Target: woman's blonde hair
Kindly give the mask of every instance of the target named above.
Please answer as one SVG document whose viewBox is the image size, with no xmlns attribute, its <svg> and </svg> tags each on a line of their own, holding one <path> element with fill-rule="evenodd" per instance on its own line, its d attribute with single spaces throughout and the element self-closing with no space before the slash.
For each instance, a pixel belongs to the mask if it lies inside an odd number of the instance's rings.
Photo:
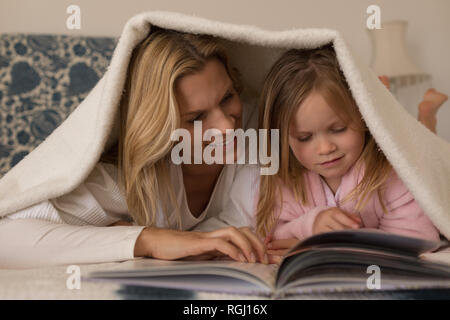
<svg viewBox="0 0 450 320">
<path fill-rule="evenodd" d="M 120 132 L 117 144 L 104 154 L 100 161 L 111 162 L 117 165 L 119 185 L 123 186 L 130 215 L 139 225 L 154 226 L 158 210 L 162 210 L 168 224 L 168 203 L 176 205 L 178 229 L 181 229 L 181 216 L 170 177 L 169 165 L 170 151 L 174 143 L 170 139 L 172 132 L 180 126 L 180 115 L 174 91 L 176 83 L 181 77 L 201 71 L 209 60 L 217 59 L 223 63 L 239 94 L 241 90 L 238 73 L 229 66 L 226 52 L 219 39 L 206 35 L 194 35 L 163 29 L 153 26 L 152 31 L 134 50 L 130 62 L 124 91 L 120 105 Z"/>
<path fill-rule="evenodd" d="M 349 195 L 343 201 L 358 197 L 356 208 L 357 212 L 363 209 L 372 192 L 377 192 L 382 208 L 386 212 L 382 199 L 382 187 L 389 174 L 391 166 L 371 135 L 363 120 L 349 87 L 339 66 L 333 46 L 329 44 L 320 48 L 304 50 L 292 49 L 283 54 L 275 63 L 266 77 L 261 96 L 259 115 L 259 127 L 263 129 L 280 129 L 280 168 L 276 175 L 261 176 L 260 193 L 257 208 L 257 233 L 264 236 L 271 232 L 276 223 L 275 208 L 277 200 L 282 204 L 282 199 L 280 181 L 292 189 L 296 199 L 304 205 L 308 204 L 304 175 L 307 171 L 298 161 L 289 146 L 288 133 L 289 125 L 298 108 L 308 95 L 315 90 L 321 93 L 340 118 L 353 129 L 365 133 L 365 144 L 360 159 L 365 166 L 365 173 L 362 180 Z M 268 149 L 271 150 L 270 139 Z"/>
</svg>

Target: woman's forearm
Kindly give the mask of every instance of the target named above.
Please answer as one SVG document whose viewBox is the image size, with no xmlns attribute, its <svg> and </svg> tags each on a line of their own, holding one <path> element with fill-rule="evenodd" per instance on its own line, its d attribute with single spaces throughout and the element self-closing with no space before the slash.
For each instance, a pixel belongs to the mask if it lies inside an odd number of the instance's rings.
<svg viewBox="0 0 450 320">
<path fill-rule="evenodd" d="M 242 262 L 253 262 L 257 259 L 264 262 L 264 247 L 255 236 L 250 235 L 250 230 L 231 227 L 221 229 L 211 232 L 182 231 L 150 227 L 136 226 L 115 226 L 111 227 L 77 226 L 50 222 L 45 220 L 33 219 L 8 219 L 0 222 L 0 268 L 34 268 L 46 266 L 75 264 L 100 263 L 122 261 L 139 257 L 149 257 L 166 260 L 171 260 L 208 254 L 213 256 L 218 255 L 225 255 Z"/>
<path fill-rule="evenodd" d="M 133 259 L 137 240 L 145 227 L 133 226 L 100 227 L 92 226 L 77 226 L 54 223 L 45 220 L 33 219 L 22 219 L 8 220 L 0 222 L 0 268 L 32 268 L 53 265 L 112 262 Z"/>
</svg>

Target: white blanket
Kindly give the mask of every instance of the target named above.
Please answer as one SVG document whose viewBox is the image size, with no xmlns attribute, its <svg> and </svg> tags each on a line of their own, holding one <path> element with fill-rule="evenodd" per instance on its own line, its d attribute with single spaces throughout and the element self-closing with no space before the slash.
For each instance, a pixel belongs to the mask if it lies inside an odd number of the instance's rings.
<svg viewBox="0 0 450 320">
<path fill-rule="evenodd" d="M 337 31 L 326 29 L 302 29 L 279 32 L 267 31 L 250 26 L 228 24 L 169 12 L 146 12 L 133 17 L 125 26 L 106 73 L 86 98 L 62 124 L 42 143 L 6 174 L 0 181 L 0 217 L 38 203 L 70 192 L 86 178 L 98 160 L 105 147 L 110 145 L 117 137 L 117 122 L 118 106 L 132 50 L 148 33 L 152 25 L 192 33 L 204 33 L 226 38 L 232 64 L 242 72 L 247 93 L 259 93 L 263 77 L 273 63 L 286 48 L 313 48 L 333 41 L 340 65 L 362 114 L 371 132 L 386 156 L 424 210 L 443 235 L 450 239 L 450 144 L 432 133 L 410 115 L 381 83 L 373 72 L 353 55 L 341 35 Z"/>
</svg>

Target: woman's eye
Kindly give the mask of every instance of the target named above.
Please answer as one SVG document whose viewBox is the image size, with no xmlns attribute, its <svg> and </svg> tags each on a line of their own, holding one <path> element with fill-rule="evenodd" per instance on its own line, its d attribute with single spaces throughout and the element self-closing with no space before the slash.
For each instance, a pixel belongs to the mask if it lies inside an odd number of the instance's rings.
<svg viewBox="0 0 450 320">
<path fill-rule="evenodd" d="M 188 121 L 188 122 L 193 123 L 196 121 L 198 121 L 202 119 L 203 114 L 199 114 L 198 116 L 193 119 Z"/>
<path fill-rule="evenodd" d="M 233 97 L 233 93 L 230 92 L 221 100 L 220 104 L 222 105 L 224 104 L 228 101 Z"/>
</svg>

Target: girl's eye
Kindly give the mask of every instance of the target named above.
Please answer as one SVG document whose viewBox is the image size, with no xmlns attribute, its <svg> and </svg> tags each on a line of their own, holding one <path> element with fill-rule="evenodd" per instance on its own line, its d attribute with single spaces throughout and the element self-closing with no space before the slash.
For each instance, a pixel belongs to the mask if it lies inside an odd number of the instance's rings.
<svg viewBox="0 0 450 320">
<path fill-rule="evenodd" d="M 229 101 L 233 96 L 233 93 L 229 92 L 228 92 L 225 97 L 221 100 L 220 104 L 222 105 Z"/>
<path fill-rule="evenodd" d="M 305 142 L 309 140 L 310 140 L 311 136 L 312 135 L 307 135 L 309 136 L 298 137 L 297 140 L 301 142 Z"/>
<path fill-rule="evenodd" d="M 340 128 L 335 128 L 331 130 L 332 132 L 337 133 L 344 132 L 346 129 L 346 127 L 338 127 Z"/>
</svg>

